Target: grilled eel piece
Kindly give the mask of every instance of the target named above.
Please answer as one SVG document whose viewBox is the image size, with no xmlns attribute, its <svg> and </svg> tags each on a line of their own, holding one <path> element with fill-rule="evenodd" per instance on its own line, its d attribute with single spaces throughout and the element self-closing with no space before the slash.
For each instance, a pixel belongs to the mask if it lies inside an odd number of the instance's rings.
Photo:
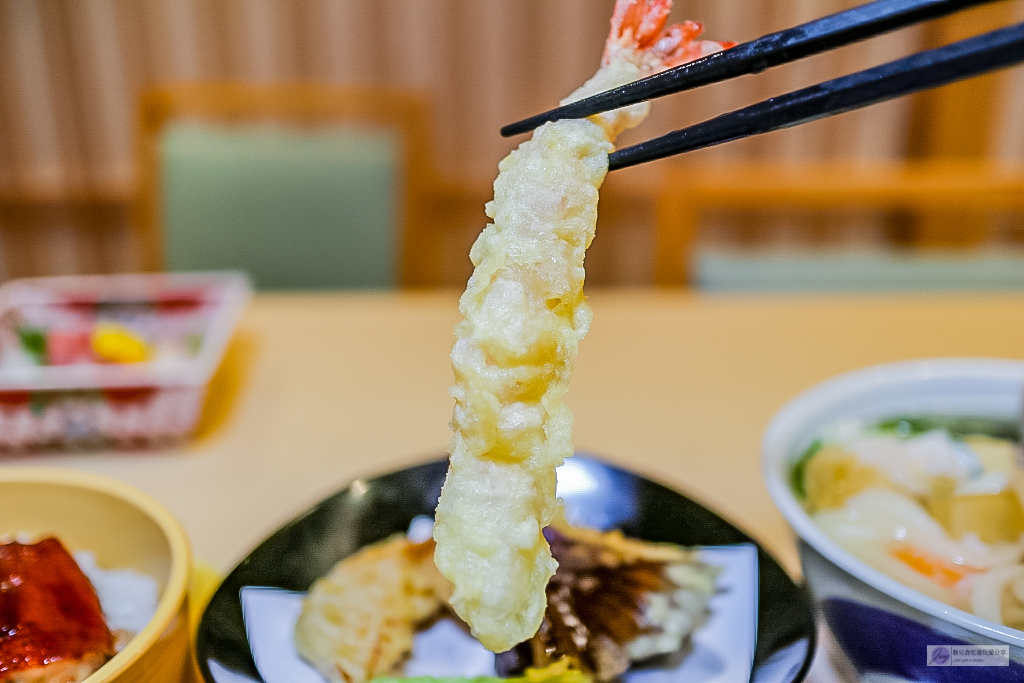
<svg viewBox="0 0 1024 683">
<path fill-rule="evenodd" d="M 114 639 L 105 622 L 96 592 L 73 558 L 56 538 L 49 537 L 32 544 L 13 542 L 0 544 L 0 683 L 78 683 L 102 666 L 114 653 Z"/>
</svg>

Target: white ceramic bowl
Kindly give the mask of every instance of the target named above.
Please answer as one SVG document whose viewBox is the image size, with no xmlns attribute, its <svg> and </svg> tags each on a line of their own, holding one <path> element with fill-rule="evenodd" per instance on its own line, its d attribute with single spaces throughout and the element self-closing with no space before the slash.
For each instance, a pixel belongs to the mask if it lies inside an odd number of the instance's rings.
<svg viewBox="0 0 1024 683">
<path fill-rule="evenodd" d="M 954 608 L 905 586 L 854 557 L 818 529 L 793 494 L 789 484 L 792 466 L 825 426 L 845 418 L 876 420 L 906 415 L 955 415 L 1018 419 L 1021 415 L 1024 390 L 1024 362 L 976 359 L 932 359 L 869 367 L 823 382 L 790 401 L 771 421 L 763 441 L 763 471 L 771 496 L 798 536 L 803 572 L 822 615 L 850 663 L 863 675 L 891 680 L 932 681 L 1024 681 L 1024 633 Z M 958 667 L 928 666 L 926 646 L 960 644 L 1009 645 L 1011 664 L 1007 667 Z"/>
</svg>

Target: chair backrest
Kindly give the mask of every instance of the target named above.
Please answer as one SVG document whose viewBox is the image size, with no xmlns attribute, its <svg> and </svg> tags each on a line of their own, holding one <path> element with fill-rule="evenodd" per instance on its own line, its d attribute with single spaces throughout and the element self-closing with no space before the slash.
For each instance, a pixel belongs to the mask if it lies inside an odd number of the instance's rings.
<svg viewBox="0 0 1024 683">
<path fill-rule="evenodd" d="M 142 93 L 138 128 L 139 182 L 135 213 L 146 268 L 182 270 L 232 268 L 248 270 L 260 288 L 310 288 L 414 286 L 431 284 L 432 246 L 426 223 L 432 173 L 429 152 L 429 107 L 423 96 L 384 88 L 348 87 L 305 83 L 268 85 L 206 82 L 165 85 Z"/>
<path fill-rule="evenodd" d="M 914 95 L 904 160 L 837 159 L 780 163 L 774 158 L 759 161 L 681 166 L 665 172 L 658 195 L 655 242 L 654 280 L 657 285 L 676 287 L 694 284 L 693 255 L 702 215 L 711 210 L 744 211 L 758 215 L 741 218 L 759 239 L 769 242 L 763 212 L 804 212 L 857 211 L 869 213 L 866 226 L 900 229 L 902 240 L 920 248 L 979 246 L 992 235 L 997 221 L 1024 219 L 1024 164 L 1000 162 L 1000 117 L 1010 104 L 1011 72 L 998 72 Z M 939 46 L 1013 22 L 1013 3 L 998 3 L 977 8 L 926 25 L 921 49 Z M 879 268 L 902 267 L 905 263 L 883 256 Z M 778 259 L 778 267 L 796 268 L 796 260 Z M 1010 283 L 1019 287 L 1019 278 Z"/>
</svg>

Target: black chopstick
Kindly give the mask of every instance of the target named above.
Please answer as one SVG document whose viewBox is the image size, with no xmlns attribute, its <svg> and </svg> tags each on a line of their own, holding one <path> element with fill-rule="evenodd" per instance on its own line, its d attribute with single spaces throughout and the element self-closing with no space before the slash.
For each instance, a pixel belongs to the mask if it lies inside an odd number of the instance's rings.
<svg viewBox="0 0 1024 683">
<path fill-rule="evenodd" d="M 500 133 L 506 137 L 529 131 L 547 122 L 567 118 L 581 118 L 612 109 L 744 75 L 760 72 L 768 68 L 827 51 L 854 42 L 916 23 L 950 14 L 996 0 L 878 0 L 792 28 L 777 32 L 640 80 L 531 117 L 503 127 Z"/>
<path fill-rule="evenodd" d="M 769 132 L 848 111 L 1016 64 L 1024 61 L 1024 22 L 964 40 L 770 99 L 636 145 L 611 153 L 608 167 L 613 170 L 758 134 Z"/>
</svg>

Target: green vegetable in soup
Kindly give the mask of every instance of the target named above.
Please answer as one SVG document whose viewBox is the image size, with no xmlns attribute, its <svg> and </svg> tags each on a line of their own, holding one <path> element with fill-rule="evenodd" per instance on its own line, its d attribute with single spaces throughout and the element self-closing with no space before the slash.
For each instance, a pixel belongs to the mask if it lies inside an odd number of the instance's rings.
<svg viewBox="0 0 1024 683">
<path fill-rule="evenodd" d="M 960 439 L 979 434 L 1017 442 L 1021 440 L 1020 425 L 1012 420 L 973 416 L 930 416 L 918 417 L 902 416 L 880 421 L 873 429 L 878 432 L 905 438 L 916 436 L 935 430 L 946 430 L 953 439 Z"/>
<path fill-rule="evenodd" d="M 824 444 L 819 438 L 808 446 L 794 465 L 791 474 L 791 486 L 797 497 L 802 500 L 806 499 L 807 494 L 805 483 L 805 474 L 807 465 L 810 461 L 822 448 Z"/>
</svg>

